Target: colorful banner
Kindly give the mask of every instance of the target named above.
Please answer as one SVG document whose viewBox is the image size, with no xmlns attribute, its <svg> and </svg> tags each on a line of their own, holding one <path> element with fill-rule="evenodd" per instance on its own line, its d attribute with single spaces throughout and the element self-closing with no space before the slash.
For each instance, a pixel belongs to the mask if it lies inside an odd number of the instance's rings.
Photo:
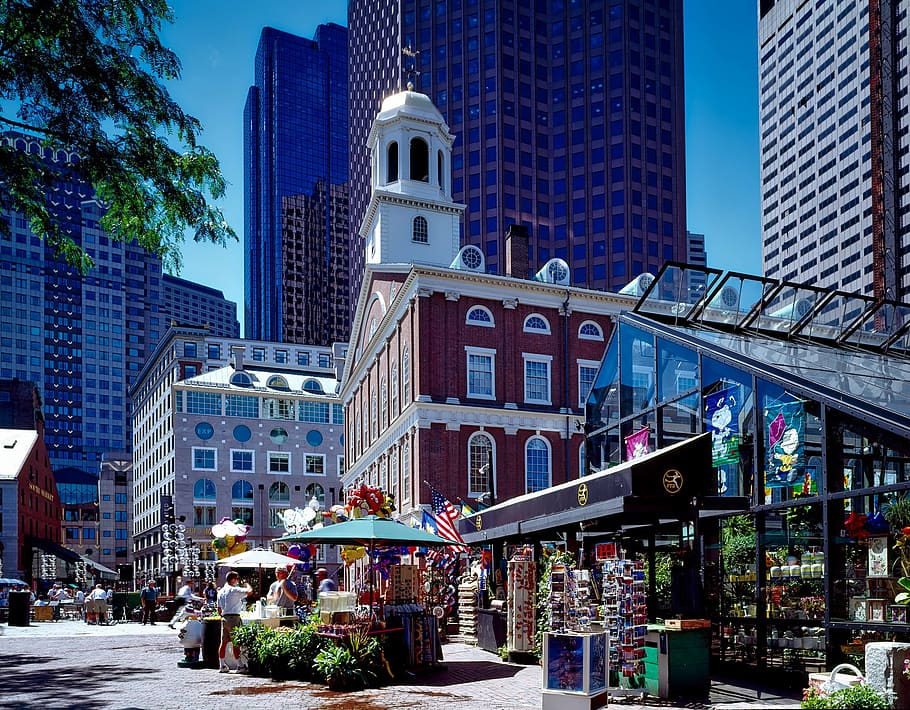
<svg viewBox="0 0 910 710">
<path fill-rule="evenodd" d="M 771 405 L 765 409 L 766 447 L 767 452 L 765 478 L 765 488 L 777 488 L 798 486 L 802 488 L 804 467 L 806 463 L 804 450 L 805 438 L 805 414 L 803 402 L 798 401 Z"/>
<path fill-rule="evenodd" d="M 536 627 L 536 572 L 535 563 L 530 560 L 513 560 L 508 562 L 508 587 L 510 598 L 507 607 L 507 640 L 509 652 L 529 652 L 534 651 Z"/>
<path fill-rule="evenodd" d="M 649 441 L 650 429 L 646 427 L 637 432 L 625 437 L 626 451 L 626 461 L 634 460 L 649 453 Z"/>
<path fill-rule="evenodd" d="M 739 424 L 739 385 L 735 385 L 705 396 L 705 415 L 707 424 L 712 435 L 712 460 L 715 467 L 738 462 L 740 437 Z"/>
</svg>

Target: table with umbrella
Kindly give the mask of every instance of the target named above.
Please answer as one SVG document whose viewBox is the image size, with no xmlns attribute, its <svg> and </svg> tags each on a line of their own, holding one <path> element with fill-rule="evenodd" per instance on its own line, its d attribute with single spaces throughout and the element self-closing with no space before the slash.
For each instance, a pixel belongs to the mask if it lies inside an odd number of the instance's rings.
<svg viewBox="0 0 910 710">
<path fill-rule="evenodd" d="M 368 550 L 369 571 L 368 576 L 370 609 L 373 610 L 374 592 L 374 578 L 372 563 L 377 547 L 402 546 L 436 547 L 463 546 L 460 542 L 444 538 L 417 528 L 410 527 L 391 519 L 370 515 L 279 537 L 276 542 L 295 543 L 330 543 L 362 546 Z M 409 635 L 409 627 L 416 622 L 422 622 L 424 626 L 432 631 L 433 656 L 428 662 L 435 662 L 438 639 L 434 617 L 427 617 L 420 611 L 420 619 L 410 618 L 405 614 L 401 614 L 406 637 L 413 639 L 413 635 Z M 412 645 L 409 655 L 414 658 L 414 650 Z M 431 626 L 425 625 L 431 621 Z"/>
</svg>

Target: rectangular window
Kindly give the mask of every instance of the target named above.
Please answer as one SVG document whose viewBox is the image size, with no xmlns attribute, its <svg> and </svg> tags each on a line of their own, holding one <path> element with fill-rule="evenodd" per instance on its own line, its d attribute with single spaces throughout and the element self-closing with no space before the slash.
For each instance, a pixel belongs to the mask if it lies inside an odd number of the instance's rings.
<svg viewBox="0 0 910 710">
<path fill-rule="evenodd" d="M 578 405 L 582 410 L 585 406 L 587 397 L 593 385 L 599 366 L 599 364 L 593 361 L 586 361 L 588 362 L 578 361 L 578 390 L 579 394 Z"/>
<path fill-rule="evenodd" d="M 263 417 L 268 419 L 277 420 L 294 421 L 294 415 L 295 405 L 294 400 L 271 398 L 264 398 L 262 406 L 263 413 Z"/>
<path fill-rule="evenodd" d="M 409 442 L 405 441 L 402 445 L 401 450 L 401 473 L 402 503 L 408 503 L 411 499 L 411 467 Z"/>
<path fill-rule="evenodd" d="M 530 403 L 551 404 L 550 391 L 550 374 L 551 356 L 535 355 L 524 354 L 525 402 Z"/>
<path fill-rule="evenodd" d="M 210 526 L 216 523 L 216 508 L 213 506 L 206 506 L 196 505 L 194 508 L 194 526 Z"/>
<path fill-rule="evenodd" d="M 318 364 L 320 368 L 328 368 L 332 367 L 332 357 L 330 354 L 320 353 L 318 359 Z"/>
<path fill-rule="evenodd" d="M 252 360 L 254 361 L 261 362 L 265 360 L 265 348 L 261 347 L 254 347 L 252 354 Z"/>
<path fill-rule="evenodd" d="M 310 362 L 310 352 L 297 352 L 297 364 L 300 366 L 309 366 Z"/>
<path fill-rule="evenodd" d="M 332 423 L 335 424 L 342 425 L 343 427 L 344 421 L 344 409 L 342 405 L 332 404 Z"/>
<path fill-rule="evenodd" d="M 495 350 L 466 347 L 467 359 L 467 397 L 472 398 L 495 399 Z"/>
<path fill-rule="evenodd" d="M 222 399 L 221 394 L 204 392 L 186 391 L 186 413 L 191 414 L 211 415 L 218 416 L 222 415 Z"/>
<path fill-rule="evenodd" d="M 193 447 L 192 451 L 193 457 L 193 470 L 216 470 L 217 454 L 216 449 L 208 448 L 201 448 Z"/>
<path fill-rule="evenodd" d="M 281 452 L 268 452 L 269 468 L 269 472 L 276 474 L 286 474 L 290 473 L 290 454 Z"/>
<path fill-rule="evenodd" d="M 207 347 L 207 353 L 208 359 L 221 359 L 221 345 L 217 343 L 210 343 Z"/>
<path fill-rule="evenodd" d="M 320 454 L 305 454 L 305 474 L 324 476 L 325 474 L 325 456 Z"/>
<path fill-rule="evenodd" d="M 308 401 L 300 401 L 299 416 L 300 421 L 314 423 L 329 423 L 329 403 Z"/>
<path fill-rule="evenodd" d="M 283 527 L 283 520 L 281 516 L 283 513 L 283 509 L 276 507 L 269 507 L 269 520 L 268 524 L 270 528 L 279 528 Z"/>
<path fill-rule="evenodd" d="M 194 342 L 188 341 L 184 343 L 184 357 L 197 357 L 197 344 Z"/>
<path fill-rule="evenodd" d="M 232 506 L 231 511 L 231 516 L 232 520 L 241 520 L 246 525 L 253 526 L 253 507 L 236 506 Z"/>
<path fill-rule="evenodd" d="M 225 395 L 225 415 L 234 417 L 259 418 L 259 398 L 255 396 L 243 395 L 230 395 Z"/>
<path fill-rule="evenodd" d="M 254 452 L 250 450 L 231 450 L 231 472 L 252 472 L 254 469 Z"/>
<path fill-rule="evenodd" d="M 277 364 L 286 364 L 288 361 L 288 351 L 284 350 L 275 350 L 275 360 Z"/>
</svg>

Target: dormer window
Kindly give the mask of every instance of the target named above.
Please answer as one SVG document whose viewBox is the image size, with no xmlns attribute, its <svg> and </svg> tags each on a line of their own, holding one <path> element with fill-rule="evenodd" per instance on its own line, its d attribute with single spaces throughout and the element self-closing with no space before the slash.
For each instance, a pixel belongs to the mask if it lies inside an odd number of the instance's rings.
<svg viewBox="0 0 910 710">
<path fill-rule="evenodd" d="M 240 371 L 233 374 L 230 379 L 230 383 L 236 386 L 245 387 L 252 387 L 253 383 L 251 377 L 245 372 Z"/>
<path fill-rule="evenodd" d="M 268 379 L 267 383 L 267 387 L 271 389 L 279 390 L 284 391 L 289 391 L 289 386 L 287 380 L 283 377 L 279 375 L 274 375 Z"/>
<path fill-rule="evenodd" d="M 420 215 L 414 218 L 412 226 L 412 241 L 425 244 L 428 243 L 428 224 L 426 219 Z"/>
<path fill-rule="evenodd" d="M 321 385 L 318 381 L 313 379 L 309 379 L 304 383 L 303 388 L 304 391 L 314 393 L 323 393 L 323 389 Z"/>
<path fill-rule="evenodd" d="M 410 143 L 410 179 L 418 181 L 429 182 L 429 149 L 426 141 L 421 138 L 413 138 Z"/>
<path fill-rule="evenodd" d="M 399 161 L 398 156 L 398 142 L 391 142 L 388 147 L 387 156 L 387 183 L 391 183 L 398 180 L 398 165 Z"/>
</svg>

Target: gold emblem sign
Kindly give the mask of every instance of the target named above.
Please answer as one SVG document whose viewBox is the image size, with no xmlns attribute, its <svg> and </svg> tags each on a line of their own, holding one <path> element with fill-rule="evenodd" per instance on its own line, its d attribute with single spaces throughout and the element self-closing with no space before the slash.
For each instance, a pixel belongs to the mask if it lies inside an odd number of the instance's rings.
<svg viewBox="0 0 910 710">
<path fill-rule="evenodd" d="M 662 481 L 663 486 L 666 492 L 672 495 L 679 493 L 683 485 L 684 479 L 681 473 L 676 469 L 669 469 L 663 474 Z"/>
<path fill-rule="evenodd" d="M 577 499 L 580 506 L 586 505 L 588 501 L 588 489 L 587 484 L 583 483 L 578 486 L 577 493 Z"/>
</svg>

